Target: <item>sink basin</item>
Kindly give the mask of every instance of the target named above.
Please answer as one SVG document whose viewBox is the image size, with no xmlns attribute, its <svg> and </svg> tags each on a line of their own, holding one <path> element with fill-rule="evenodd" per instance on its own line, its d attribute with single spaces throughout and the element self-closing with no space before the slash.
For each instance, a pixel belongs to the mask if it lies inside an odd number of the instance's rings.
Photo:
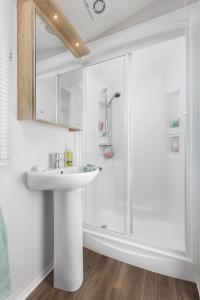
<svg viewBox="0 0 200 300">
<path fill-rule="evenodd" d="M 82 224 L 82 188 L 94 180 L 100 170 L 99 169 L 85 173 L 83 168 L 70 167 L 72 168 L 37 170 L 27 172 L 27 184 L 29 188 L 33 190 L 46 191 L 48 190 L 53 191 L 54 195 L 54 287 L 69 292 L 73 292 L 79 289 L 83 281 L 83 247 Z"/>
<path fill-rule="evenodd" d="M 99 169 L 89 172 L 84 172 L 84 168 L 80 167 L 81 168 L 75 167 L 69 167 L 71 168 L 55 169 L 48 169 L 41 171 L 31 171 L 27 172 L 27 184 L 30 189 L 43 191 L 47 190 L 60 191 L 72 191 L 85 186 L 91 182 L 97 175 L 99 171 Z"/>
</svg>

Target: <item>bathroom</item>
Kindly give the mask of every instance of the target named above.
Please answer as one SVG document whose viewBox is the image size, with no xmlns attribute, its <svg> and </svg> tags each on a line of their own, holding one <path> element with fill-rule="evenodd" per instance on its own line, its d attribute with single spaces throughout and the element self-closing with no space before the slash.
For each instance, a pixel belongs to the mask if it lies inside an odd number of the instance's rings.
<svg viewBox="0 0 200 300">
<path fill-rule="evenodd" d="M 68 0 L 44 0 L 43 4 L 38 0 L 0 0 L 0 176 L 1 180 L 0 201 L 0 300 L 74 299 L 101 300 L 120 299 L 151 300 L 199 300 L 200 279 L 199 196 L 199 136 L 200 8 L 199 0 L 152 0 L 120 1 Z"/>
</svg>

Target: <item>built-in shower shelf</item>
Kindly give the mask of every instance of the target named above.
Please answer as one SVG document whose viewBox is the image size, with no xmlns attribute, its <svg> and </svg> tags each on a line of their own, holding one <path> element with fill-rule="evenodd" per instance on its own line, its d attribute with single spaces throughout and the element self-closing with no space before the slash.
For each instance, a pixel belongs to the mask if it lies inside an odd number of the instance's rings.
<svg viewBox="0 0 200 300">
<path fill-rule="evenodd" d="M 102 143 L 100 144 L 99 145 L 99 146 L 104 147 L 111 147 L 113 145 L 110 143 Z"/>
</svg>

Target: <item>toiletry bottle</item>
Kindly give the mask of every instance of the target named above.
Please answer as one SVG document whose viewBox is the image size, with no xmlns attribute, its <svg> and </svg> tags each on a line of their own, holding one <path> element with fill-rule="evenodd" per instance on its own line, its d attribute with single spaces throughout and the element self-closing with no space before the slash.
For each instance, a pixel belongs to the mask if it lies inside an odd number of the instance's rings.
<svg viewBox="0 0 200 300">
<path fill-rule="evenodd" d="M 65 157 L 65 164 L 64 165 L 66 168 L 74 166 L 73 165 L 73 152 L 69 150 L 68 150 L 64 153 Z"/>
</svg>

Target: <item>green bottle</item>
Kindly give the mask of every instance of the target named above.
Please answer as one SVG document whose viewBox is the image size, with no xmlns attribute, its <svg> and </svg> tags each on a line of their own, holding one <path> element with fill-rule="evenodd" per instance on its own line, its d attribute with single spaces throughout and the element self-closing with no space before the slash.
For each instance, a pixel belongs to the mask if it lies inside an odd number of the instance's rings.
<svg viewBox="0 0 200 300">
<path fill-rule="evenodd" d="M 65 168 L 72 167 L 73 165 L 73 152 L 69 150 L 64 153 L 65 159 L 65 163 L 64 164 Z"/>
</svg>

